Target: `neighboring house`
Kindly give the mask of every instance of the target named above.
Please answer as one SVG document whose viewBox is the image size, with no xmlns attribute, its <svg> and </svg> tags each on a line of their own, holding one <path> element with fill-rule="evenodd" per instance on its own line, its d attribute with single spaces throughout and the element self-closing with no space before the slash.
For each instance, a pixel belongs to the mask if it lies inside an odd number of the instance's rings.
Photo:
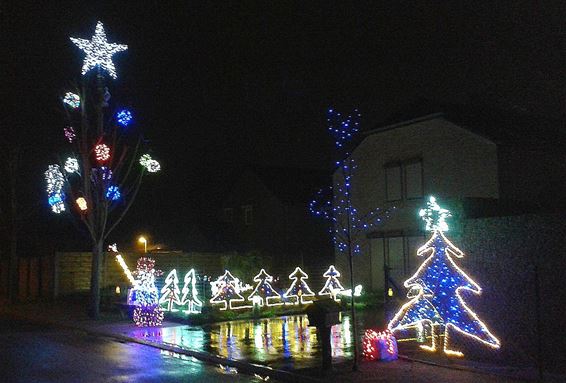
<svg viewBox="0 0 566 383">
<path fill-rule="evenodd" d="M 297 266 L 303 266 L 307 269 L 312 268 L 313 272 L 317 272 L 331 261 L 333 252 L 327 228 L 324 223 L 311 216 L 308 209 L 308 202 L 320 188 L 329 184 L 331 178 L 318 171 L 301 169 L 271 167 L 273 168 L 253 168 L 245 170 L 231 188 L 221 207 L 220 219 L 227 249 L 237 251 L 242 254 L 254 252 L 271 258 L 272 267 L 271 274 L 276 275 L 285 280 L 290 272 Z M 258 271 L 263 266 L 258 264 Z"/>
<path fill-rule="evenodd" d="M 449 117 L 445 114 L 437 113 L 396 124 L 386 126 L 369 131 L 352 153 L 358 167 L 353 177 L 352 188 L 353 205 L 362 213 L 376 207 L 397 208 L 392 218 L 368 232 L 362 242 L 362 254 L 354 259 L 355 279 L 367 290 L 382 291 L 389 288 L 402 291 L 402 282 L 422 263 L 422 259 L 417 259 L 416 251 L 425 238 L 422 221 L 418 216 L 419 209 L 425 205 L 425 197 L 431 195 L 438 197 L 455 214 L 450 235 L 458 235 L 463 218 L 523 212 L 526 205 L 532 210 L 535 205 L 533 200 L 540 196 L 557 195 L 559 190 L 566 191 L 564 180 L 566 158 L 558 159 L 544 150 L 542 156 L 532 156 L 535 145 L 531 141 L 527 152 L 524 145 L 503 140 L 501 133 L 487 139 L 486 129 L 473 129 L 464 123 L 455 123 L 456 118 Z M 337 253 L 336 266 L 347 271 L 347 255 Z M 550 164 L 557 165 L 556 171 L 548 172 Z M 336 181 L 341 172 L 336 171 L 334 176 Z M 562 183 L 555 182 L 561 176 Z"/>
</svg>

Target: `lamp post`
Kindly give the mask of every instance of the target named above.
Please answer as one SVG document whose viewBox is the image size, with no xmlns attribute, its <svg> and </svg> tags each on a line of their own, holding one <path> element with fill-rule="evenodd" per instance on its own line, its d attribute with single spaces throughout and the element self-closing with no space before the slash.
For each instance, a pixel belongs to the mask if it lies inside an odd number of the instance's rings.
<svg viewBox="0 0 566 383">
<path fill-rule="evenodd" d="M 140 236 L 138 239 L 139 244 L 140 243 L 143 243 L 144 245 L 144 253 L 147 253 L 147 240 L 144 236 Z"/>
</svg>

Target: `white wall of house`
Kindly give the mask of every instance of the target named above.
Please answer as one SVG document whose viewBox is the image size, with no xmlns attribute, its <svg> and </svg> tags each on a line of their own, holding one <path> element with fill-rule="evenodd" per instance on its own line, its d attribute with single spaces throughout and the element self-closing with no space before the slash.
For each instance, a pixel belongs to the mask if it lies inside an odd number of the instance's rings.
<svg viewBox="0 0 566 383">
<path fill-rule="evenodd" d="M 382 291 L 384 284 L 384 257 L 388 257 L 393 276 L 401 277 L 413 271 L 422 260 L 416 258 L 415 251 L 424 238 L 422 231 L 422 222 L 418 216 L 418 211 L 425 203 L 423 196 L 433 195 L 441 199 L 457 199 L 466 197 L 487 198 L 498 198 L 497 146 L 493 142 L 452 123 L 439 115 L 433 115 L 422 119 L 377 130 L 370 133 L 351 154 L 358 167 L 352 181 L 352 197 L 354 204 L 361 214 L 375 207 L 397 208 L 392 218 L 376 229 L 385 233 L 386 238 L 361 238 L 363 253 L 355 258 L 354 274 L 357 281 L 367 290 Z M 349 270 L 347 257 L 343 254 L 336 254 L 336 266 L 345 273 Z M 335 174 L 335 181 L 340 179 L 340 168 Z"/>
</svg>

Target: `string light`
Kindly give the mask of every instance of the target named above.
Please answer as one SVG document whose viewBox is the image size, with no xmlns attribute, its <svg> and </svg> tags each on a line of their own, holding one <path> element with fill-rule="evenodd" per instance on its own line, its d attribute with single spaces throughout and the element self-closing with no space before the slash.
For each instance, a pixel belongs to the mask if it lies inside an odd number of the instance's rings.
<svg viewBox="0 0 566 383">
<path fill-rule="evenodd" d="M 76 199 L 76 203 L 79 208 L 81 211 L 85 211 L 88 209 L 88 205 L 86 200 L 84 197 L 80 197 Z"/>
<path fill-rule="evenodd" d="M 108 43 L 102 22 L 98 21 L 95 29 L 95 33 L 90 40 L 88 40 L 77 38 L 70 38 L 74 44 L 86 53 L 81 73 L 84 75 L 90 70 L 98 66 L 102 69 L 108 72 L 111 77 L 115 79 L 117 78 L 115 67 L 112 61 L 112 56 L 116 53 L 127 50 L 127 45 L 111 43 Z"/>
<path fill-rule="evenodd" d="M 96 161 L 103 162 L 107 161 L 110 157 L 110 148 L 105 144 L 97 144 L 94 149 Z"/>
<path fill-rule="evenodd" d="M 125 127 L 129 125 L 131 122 L 133 118 L 131 112 L 128 110 L 124 109 L 124 110 L 119 111 L 116 116 L 116 119 L 119 124 Z"/>
<path fill-rule="evenodd" d="M 121 254 L 117 254 L 115 258 L 116 258 L 116 260 L 120 265 L 124 272 L 126 276 L 130 282 L 132 286 L 135 286 L 137 283 L 129 268 L 125 262 Z M 112 245 L 116 246 L 116 244 Z M 117 247 L 115 247 L 117 251 Z"/>
<path fill-rule="evenodd" d="M 56 165 L 49 165 L 47 171 L 43 174 L 45 174 L 46 184 L 46 189 L 48 196 L 48 202 L 51 208 L 54 213 L 59 214 L 66 210 L 64 202 L 65 196 L 63 190 L 64 180 L 65 182 L 64 176 L 60 169 L 59 165 L 55 164 Z"/>
<path fill-rule="evenodd" d="M 73 127 L 71 126 L 66 126 L 64 129 L 64 135 L 66 139 L 67 139 L 69 143 L 72 143 L 76 137 L 76 134 Z"/>
<path fill-rule="evenodd" d="M 165 304 L 166 306 L 165 311 L 173 312 L 179 310 L 174 308 L 174 305 L 181 305 L 180 293 L 181 293 L 178 285 L 179 281 L 177 275 L 176 269 L 174 269 L 166 276 L 165 283 L 161 290 L 161 296 L 159 299 L 159 305 Z"/>
<path fill-rule="evenodd" d="M 161 169 L 160 166 L 159 162 L 151 158 L 152 157 L 148 154 L 143 154 L 145 155 L 142 155 L 139 161 L 142 166 L 146 168 L 149 172 L 153 173 L 157 172 Z"/>
<path fill-rule="evenodd" d="M 273 303 L 269 300 L 277 300 L 281 298 L 280 294 L 276 291 L 270 283 L 273 281 L 273 277 L 265 272 L 266 271 L 262 268 L 258 274 L 254 276 L 253 281 L 258 283 L 252 293 L 248 296 L 248 300 L 250 300 L 260 307 L 264 305 L 269 306 L 281 305 L 284 303 L 280 302 Z"/>
<path fill-rule="evenodd" d="M 67 173 L 74 173 L 78 171 L 79 169 L 78 159 L 72 157 L 68 157 L 66 160 L 64 167 L 64 168 Z"/>
<path fill-rule="evenodd" d="M 287 291 L 282 295 L 286 298 L 295 298 L 293 303 L 291 302 L 290 304 L 307 304 L 312 303 L 312 300 L 306 299 L 305 298 L 313 297 L 315 295 L 312 291 L 308 285 L 305 280 L 308 279 L 308 275 L 299 267 L 296 267 L 294 271 L 289 275 L 289 279 L 293 280 L 291 285 Z"/>
<path fill-rule="evenodd" d="M 68 104 L 71 108 L 75 109 L 79 108 L 80 104 L 80 97 L 76 94 L 71 92 L 67 92 L 63 98 L 63 103 Z"/>
<path fill-rule="evenodd" d="M 159 306 L 159 294 L 155 282 L 155 277 L 161 275 L 161 271 L 155 269 L 155 260 L 148 257 L 143 257 L 138 259 L 137 266 L 135 273 L 136 277 L 136 282 L 132 290 L 132 300 L 136 306 L 133 313 L 133 319 L 138 327 L 157 326 L 161 325 L 164 316 L 163 312 Z"/>
<path fill-rule="evenodd" d="M 118 186 L 112 185 L 107 188 L 106 197 L 108 199 L 112 201 L 115 201 L 120 199 L 121 198 L 121 194 L 119 190 Z"/>
<path fill-rule="evenodd" d="M 183 311 L 188 314 L 195 313 L 200 313 L 202 308 L 202 301 L 198 297 L 198 292 L 196 286 L 196 274 L 193 268 L 185 274 L 184 281 L 184 285 L 182 291 L 183 295 L 181 299 L 182 305 L 187 305 L 187 310 Z"/>
<path fill-rule="evenodd" d="M 444 343 L 443 350 L 447 355 L 458 356 L 463 356 L 462 352 L 449 348 L 449 329 L 452 329 L 483 344 L 496 349 L 500 347 L 500 342 L 465 302 L 461 294 L 464 289 L 478 295 L 482 294 L 480 286 L 474 281 L 454 262 L 453 257 L 462 258 L 465 254 L 450 242 L 443 234 L 443 229 L 448 229 L 448 225 L 443 220 L 451 215 L 448 210 L 440 208 L 432 196 L 428 203 L 429 211 L 420 214 L 426 223 L 427 229 L 433 231 L 431 238 L 421 247 L 417 251 L 417 256 L 428 256 L 414 275 L 404 282 L 404 286 L 409 290 L 408 296 L 411 300 L 404 304 L 389 323 L 388 328 L 392 331 L 410 328 L 422 329 L 424 324 L 428 323 L 431 329 L 432 337 L 432 346 L 421 345 L 422 349 L 434 352 L 437 348 L 435 332 L 444 333 Z"/>
<path fill-rule="evenodd" d="M 359 126 L 361 115 L 356 108 L 352 115 L 344 117 L 338 112 L 331 108 L 327 113 L 328 130 L 335 139 L 335 143 L 338 148 L 342 148 L 344 144 L 352 139 L 355 134 L 359 131 Z"/>
<path fill-rule="evenodd" d="M 429 200 L 427 203 L 427 208 L 419 210 L 419 215 L 426 223 L 426 227 L 425 227 L 427 231 L 433 231 L 437 230 L 444 231 L 448 231 L 449 229 L 448 225 L 445 220 L 452 216 L 449 210 L 441 208 L 436 201 L 436 197 L 430 196 Z"/>
<path fill-rule="evenodd" d="M 237 309 L 250 308 L 253 306 L 245 305 L 240 305 L 234 306 L 234 303 L 244 302 L 244 297 L 240 294 L 239 285 L 239 279 L 234 277 L 227 269 L 226 272 L 215 281 L 210 283 L 213 295 L 209 302 L 214 305 L 222 305 L 219 310 L 227 310 L 228 306 L 232 310 Z"/>
<path fill-rule="evenodd" d="M 341 300 L 336 297 L 341 292 L 345 290 L 341 284 L 338 279 L 341 275 L 332 264 L 328 269 L 323 275 L 323 276 L 327 278 L 326 282 L 324 286 L 318 293 L 319 296 L 328 295 L 338 302 Z"/>
<path fill-rule="evenodd" d="M 362 342 L 362 355 L 368 360 L 395 360 L 398 358 L 397 343 L 395 337 L 388 331 L 379 332 L 369 329 L 365 331 Z"/>
</svg>

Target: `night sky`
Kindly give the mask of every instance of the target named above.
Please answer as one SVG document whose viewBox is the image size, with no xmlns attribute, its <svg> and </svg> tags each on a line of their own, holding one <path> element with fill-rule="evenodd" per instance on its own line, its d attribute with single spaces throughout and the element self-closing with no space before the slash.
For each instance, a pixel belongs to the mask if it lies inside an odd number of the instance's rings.
<svg viewBox="0 0 566 383">
<path fill-rule="evenodd" d="M 3 81 L 2 133 L 5 141 L 22 143 L 26 154 L 20 182 L 23 210 L 30 210 L 36 231 L 58 234 L 74 228 L 49 212 L 43 190 L 43 172 L 64 144 L 61 132 L 65 121 L 58 99 L 72 82 L 78 80 L 84 54 L 69 41 L 69 36 L 91 39 L 97 19 L 103 22 L 110 42 L 128 44 L 129 50 L 113 57 L 119 77 L 109 85 L 113 102 L 132 107 L 136 120 L 164 169 L 158 176 L 146 182 L 135 206 L 115 237 L 120 243 L 143 231 L 174 247 L 185 247 L 184 240 L 193 224 L 205 225 L 234 177 L 245 165 L 332 169 L 332 143 L 326 133 L 325 112 L 330 105 L 346 112 L 357 107 L 361 112 L 363 129 L 369 129 L 425 101 L 432 105 L 483 103 L 515 112 L 561 120 L 565 117 L 564 59 L 566 50 L 563 27 L 566 14 L 564 2 L 512 1 L 491 6 L 463 1 L 440 2 L 404 1 L 331 2 L 243 1 L 223 2 L 77 1 L 14 2 L 14 8 L 1 4 Z M 55 235 L 57 247 L 69 236 Z"/>
</svg>

